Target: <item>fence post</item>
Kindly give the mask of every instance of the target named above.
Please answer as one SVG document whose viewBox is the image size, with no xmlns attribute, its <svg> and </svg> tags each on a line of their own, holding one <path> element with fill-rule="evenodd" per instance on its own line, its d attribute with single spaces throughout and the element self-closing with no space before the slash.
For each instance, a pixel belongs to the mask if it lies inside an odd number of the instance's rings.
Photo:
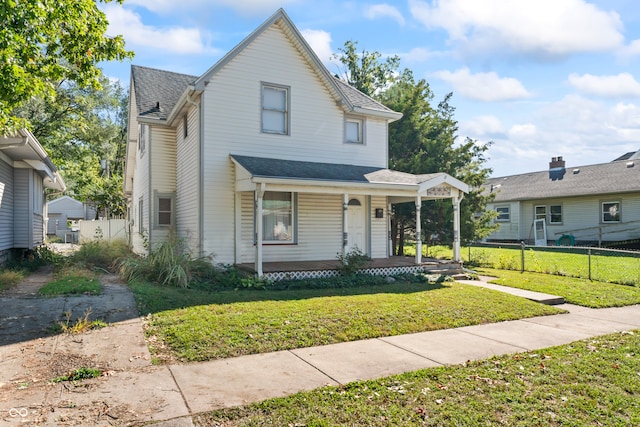
<svg viewBox="0 0 640 427">
<path fill-rule="evenodd" d="M 524 272 L 525 270 L 525 242 L 523 241 L 521 241 L 521 272 Z"/>
<path fill-rule="evenodd" d="M 591 268 L 591 248 L 588 248 L 588 278 L 591 282 L 592 279 Z"/>
</svg>

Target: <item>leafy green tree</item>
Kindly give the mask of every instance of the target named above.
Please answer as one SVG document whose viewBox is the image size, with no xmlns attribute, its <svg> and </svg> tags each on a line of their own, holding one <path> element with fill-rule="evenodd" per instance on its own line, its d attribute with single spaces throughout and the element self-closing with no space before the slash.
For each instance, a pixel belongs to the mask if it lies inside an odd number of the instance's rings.
<svg viewBox="0 0 640 427">
<path fill-rule="evenodd" d="M 400 59 L 397 55 L 388 58 L 383 62 L 380 61 L 382 56 L 379 52 L 369 52 L 365 50 L 358 54 L 356 41 L 346 41 L 343 48 L 339 48 L 340 54 L 334 54 L 333 58 L 338 59 L 346 68 L 339 77 L 353 87 L 370 96 L 374 96 L 376 92 L 384 89 L 395 80 L 395 74 L 399 67 Z"/>
<path fill-rule="evenodd" d="M 56 86 L 61 82 L 73 82 L 80 87 L 100 88 L 101 71 L 96 65 L 102 61 L 121 60 L 133 57 L 133 53 L 126 50 L 122 36 L 108 37 L 106 33 L 108 22 L 104 13 L 98 9 L 97 2 L 108 3 L 113 0 L 5 0 L 0 3 L 0 87 L 0 134 L 7 134 L 20 127 L 29 127 L 28 119 L 14 115 L 14 110 L 35 97 L 52 100 L 56 95 Z M 116 0 L 119 4 L 124 0 Z"/>
<path fill-rule="evenodd" d="M 101 215 L 120 215 L 124 213 L 125 201 L 122 189 L 122 180 L 124 159 L 128 94 L 118 82 L 112 83 L 105 77 L 101 77 L 99 88 L 89 87 L 82 88 L 74 82 L 58 84 L 54 97 L 34 98 L 14 111 L 15 116 L 29 120 L 34 134 L 47 150 L 53 161 L 58 167 L 67 185 L 66 194 L 84 202 L 93 203 Z"/>
</svg>

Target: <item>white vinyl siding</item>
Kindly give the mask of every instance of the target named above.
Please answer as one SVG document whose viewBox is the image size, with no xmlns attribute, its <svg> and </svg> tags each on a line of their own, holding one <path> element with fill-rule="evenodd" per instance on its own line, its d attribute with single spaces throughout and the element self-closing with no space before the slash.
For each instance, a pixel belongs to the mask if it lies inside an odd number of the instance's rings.
<svg viewBox="0 0 640 427">
<path fill-rule="evenodd" d="M 186 121 L 189 128 L 186 139 L 184 129 L 179 128 L 176 134 L 182 136 L 178 138 L 176 150 L 176 228 L 179 236 L 184 239 L 193 254 L 198 254 L 199 218 L 199 195 L 200 185 L 199 176 L 200 172 L 199 137 L 199 110 L 195 107 L 190 107 Z M 181 126 L 185 125 L 184 120 Z"/>
<path fill-rule="evenodd" d="M 152 185 L 150 189 L 150 195 L 156 194 L 171 194 L 176 192 L 176 130 L 171 128 L 158 126 L 150 126 L 148 154 L 150 158 L 151 166 L 151 179 Z M 168 227 L 154 228 L 149 229 L 149 244 L 155 246 L 168 238 L 170 232 Z M 151 216 L 145 220 L 154 225 L 157 223 L 158 212 L 154 209 L 156 208 L 154 199 L 149 198 L 150 202 L 146 204 L 152 206 Z"/>
<path fill-rule="evenodd" d="M 0 250 L 5 250 L 13 247 L 14 237 L 14 187 L 13 170 L 12 166 L 4 161 L 0 157 Z"/>
<path fill-rule="evenodd" d="M 30 169 L 14 169 L 14 202 L 13 206 L 14 224 L 14 248 L 31 248 L 33 236 L 33 225 L 32 220 L 33 216 L 31 213 L 33 208 L 32 199 L 32 190 L 31 186 L 32 172 Z"/>
<path fill-rule="evenodd" d="M 203 96 L 203 162 L 203 205 L 204 225 L 202 246 L 204 253 L 214 253 L 216 262 L 233 263 L 235 250 L 231 245 L 235 237 L 234 213 L 235 195 L 234 169 L 229 154 L 292 160 L 334 163 L 348 158 L 350 164 L 387 167 L 387 124 L 385 119 L 368 118 L 365 131 L 366 151 L 359 144 L 344 144 L 344 113 L 322 80 L 278 27 L 272 27 L 260 35 L 239 54 L 218 71 L 206 87 Z M 261 97 L 258 92 L 262 82 L 276 82 L 290 87 L 289 138 L 260 132 L 261 120 Z M 333 259 L 341 247 L 341 209 L 339 207 L 335 224 L 331 224 L 338 233 L 338 246 L 317 252 L 299 247 L 284 255 L 290 260 L 303 259 Z M 302 245 L 303 232 L 314 233 L 314 225 L 305 232 L 303 214 L 304 197 L 299 198 L 299 245 Z M 264 253 L 266 262 L 273 255 L 270 246 Z"/>
<path fill-rule="evenodd" d="M 371 248 L 370 257 L 375 259 L 378 258 L 388 258 L 388 227 L 389 219 L 387 209 L 386 197 L 376 196 L 371 196 L 371 209 L 369 213 L 371 237 Z M 383 214 L 383 218 L 376 218 L 375 213 L 376 209 L 382 209 Z"/>
<path fill-rule="evenodd" d="M 501 203 L 497 204 L 488 204 L 487 209 L 496 210 L 496 206 L 509 206 L 510 212 L 510 222 L 497 222 L 499 225 L 499 229 L 486 238 L 490 240 L 504 240 L 513 241 L 521 239 L 519 227 L 520 221 L 520 209 L 518 203 Z"/>
</svg>

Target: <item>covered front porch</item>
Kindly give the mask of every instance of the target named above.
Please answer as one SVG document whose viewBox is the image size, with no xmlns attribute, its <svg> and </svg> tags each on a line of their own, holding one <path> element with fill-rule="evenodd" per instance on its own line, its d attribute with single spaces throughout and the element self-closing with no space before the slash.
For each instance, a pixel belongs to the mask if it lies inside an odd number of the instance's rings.
<svg viewBox="0 0 640 427">
<path fill-rule="evenodd" d="M 416 257 L 391 257 L 392 251 L 390 237 L 392 204 L 410 202 L 414 204 L 417 218 L 421 218 L 422 201 L 436 199 L 451 199 L 454 209 L 454 260 L 460 262 L 460 202 L 469 189 L 466 184 L 445 173 L 415 175 L 377 167 L 297 161 L 232 155 L 230 157 L 235 166 L 236 194 L 236 264 L 245 267 L 259 276 L 287 278 L 310 277 L 310 273 L 292 273 L 299 271 L 324 271 L 318 277 L 337 274 L 338 260 L 332 258 L 339 254 L 346 255 L 357 249 L 372 258 L 376 274 L 395 274 L 425 270 L 422 255 L 420 220 L 416 222 Z"/>
<path fill-rule="evenodd" d="M 414 256 L 392 256 L 384 259 L 373 259 L 363 271 L 367 274 L 378 275 L 394 275 L 408 273 L 418 273 L 422 272 L 438 274 L 456 274 L 462 272 L 462 264 L 456 261 L 431 258 L 422 258 L 421 262 L 417 264 Z M 336 259 L 331 260 L 278 262 L 263 262 L 262 267 L 263 275 L 266 279 L 275 281 L 284 280 L 294 280 L 310 278 L 318 278 L 335 277 L 339 275 L 340 262 Z M 242 271 L 252 274 L 257 274 L 254 263 L 244 263 L 236 266 Z"/>
</svg>

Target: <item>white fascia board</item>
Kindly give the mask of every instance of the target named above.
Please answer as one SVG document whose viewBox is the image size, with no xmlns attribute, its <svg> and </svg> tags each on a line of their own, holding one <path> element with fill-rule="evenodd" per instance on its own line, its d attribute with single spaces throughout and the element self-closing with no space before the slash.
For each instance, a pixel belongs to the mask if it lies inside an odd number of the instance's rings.
<svg viewBox="0 0 640 427">
<path fill-rule="evenodd" d="M 338 181 L 304 180 L 254 177 L 250 180 L 253 185 L 253 190 L 259 183 L 265 183 L 268 189 L 272 188 L 285 189 L 288 191 L 309 192 L 317 193 L 338 194 L 348 193 L 353 194 L 365 194 L 391 196 L 391 195 L 406 196 L 416 195 L 418 190 L 418 186 L 414 185 L 387 183 L 373 183 Z M 245 184 L 244 188 L 249 187 Z"/>
<path fill-rule="evenodd" d="M 465 183 L 445 173 L 443 173 L 422 183 L 418 186 L 420 187 L 419 192 L 422 193 L 426 192 L 430 188 L 432 188 L 444 183 L 445 183 L 467 194 L 470 190 L 470 187 Z"/>
<path fill-rule="evenodd" d="M 379 117 L 384 118 L 392 122 L 396 121 L 402 118 L 403 114 L 398 112 L 392 111 L 383 111 L 363 108 L 358 106 L 354 106 L 351 110 L 355 113 L 365 115 Z"/>
</svg>

